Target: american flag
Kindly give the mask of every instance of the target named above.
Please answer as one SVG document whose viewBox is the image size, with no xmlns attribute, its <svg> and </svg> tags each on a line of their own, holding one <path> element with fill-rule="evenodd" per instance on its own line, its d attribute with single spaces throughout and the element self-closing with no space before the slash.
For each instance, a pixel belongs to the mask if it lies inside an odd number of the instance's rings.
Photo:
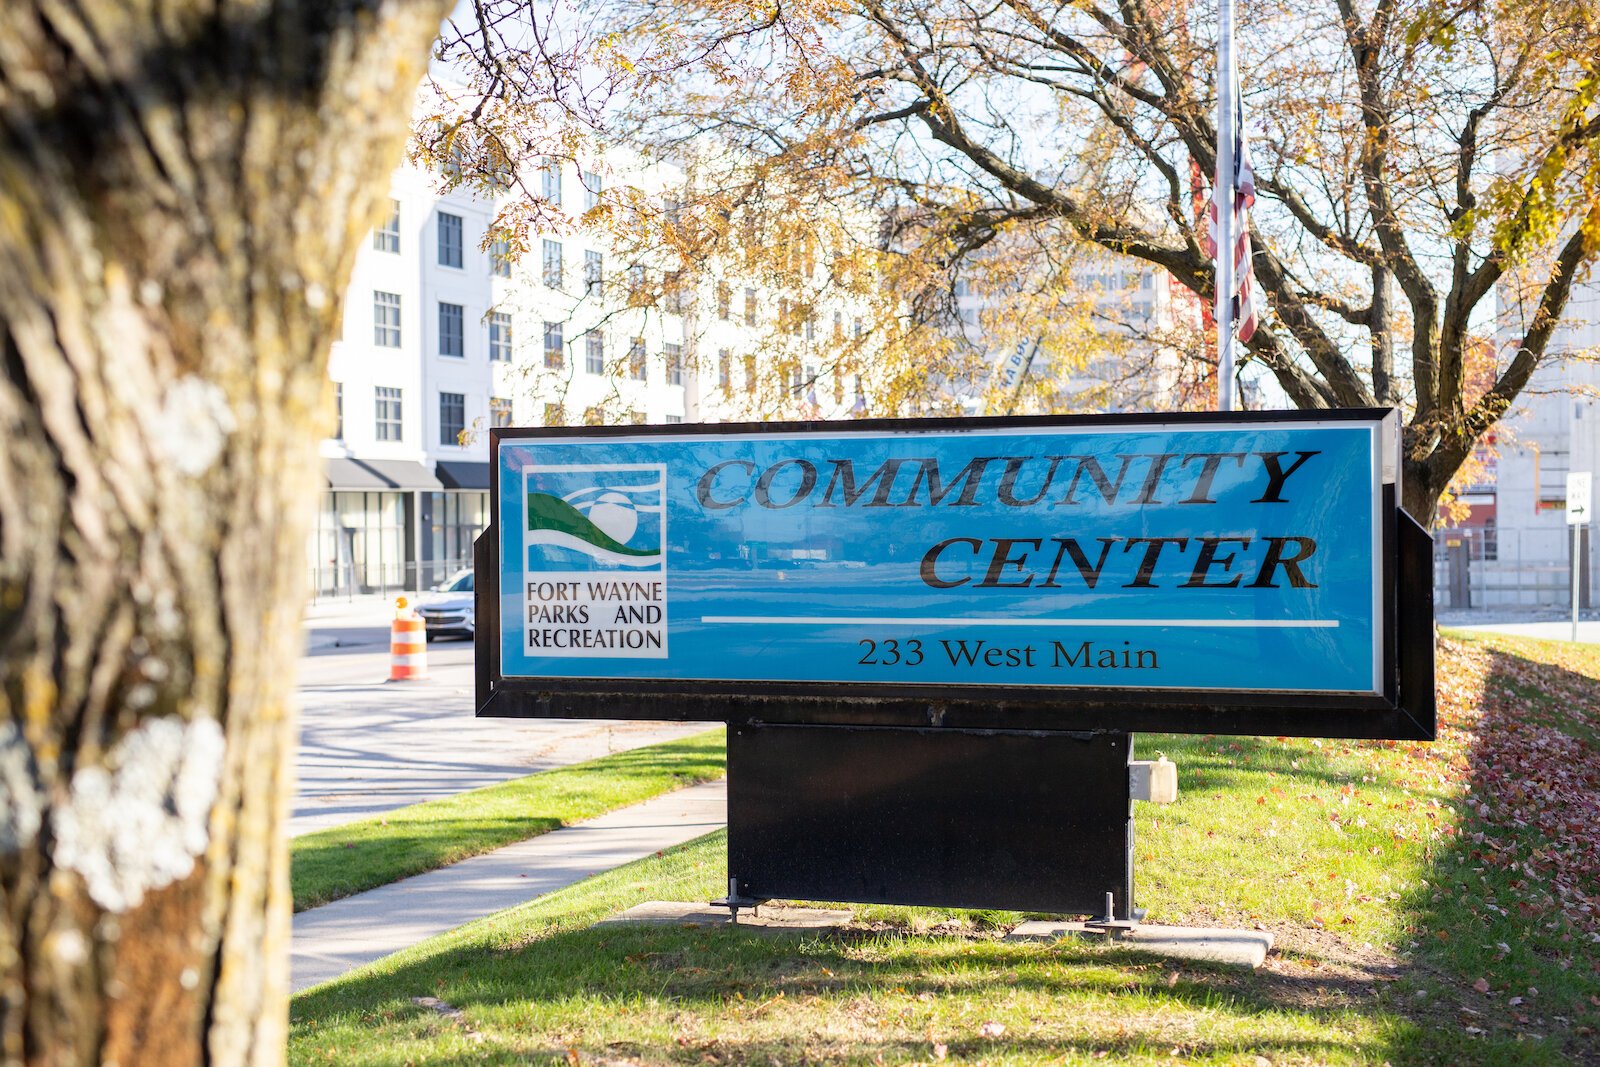
<svg viewBox="0 0 1600 1067">
<path fill-rule="evenodd" d="M 1249 210 L 1255 201 L 1254 180 L 1238 91 L 1235 87 L 1235 139 L 1233 188 L 1234 232 L 1234 291 L 1232 295 L 1233 319 L 1240 342 L 1248 342 L 1256 328 L 1258 319 L 1253 281 L 1253 257 L 1249 229 Z M 1217 257 L 1218 199 L 1214 192 L 1208 211 L 1209 224 L 1205 242 L 1206 252 L 1214 261 Z"/>
</svg>

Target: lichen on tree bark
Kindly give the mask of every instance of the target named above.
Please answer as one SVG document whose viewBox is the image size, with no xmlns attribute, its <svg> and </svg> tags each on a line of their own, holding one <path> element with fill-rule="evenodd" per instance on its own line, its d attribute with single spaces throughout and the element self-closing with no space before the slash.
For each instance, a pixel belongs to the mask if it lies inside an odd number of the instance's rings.
<svg viewBox="0 0 1600 1067">
<path fill-rule="evenodd" d="M 275 1063 L 283 1058 L 289 905 L 284 821 L 292 727 L 290 664 L 297 650 L 306 521 L 316 492 L 315 443 L 329 420 L 325 366 L 345 280 L 402 148 L 415 90 L 446 4 L 438 0 L 283 0 L 233 3 L 41 2 L 0 8 L 0 591 L 0 1043 L 0 1064 Z"/>
</svg>

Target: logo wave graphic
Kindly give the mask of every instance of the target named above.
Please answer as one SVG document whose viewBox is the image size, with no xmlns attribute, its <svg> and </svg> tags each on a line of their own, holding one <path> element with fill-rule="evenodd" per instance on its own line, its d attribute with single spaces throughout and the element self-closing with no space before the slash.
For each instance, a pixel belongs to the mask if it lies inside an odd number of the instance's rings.
<svg viewBox="0 0 1600 1067">
<path fill-rule="evenodd" d="M 636 549 L 621 543 L 601 529 L 584 514 L 561 498 L 543 493 L 529 493 L 527 497 L 528 541 L 529 545 L 551 545 L 580 552 L 599 561 L 627 566 L 642 566 L 657 563 L 661 554 L 659 549 Z"/>
</svg>

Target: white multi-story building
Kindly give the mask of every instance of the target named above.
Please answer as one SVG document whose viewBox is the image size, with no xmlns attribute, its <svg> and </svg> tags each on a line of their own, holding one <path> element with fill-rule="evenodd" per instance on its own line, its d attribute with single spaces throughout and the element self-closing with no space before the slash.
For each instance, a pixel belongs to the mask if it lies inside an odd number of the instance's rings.
<svg viewBox="0 0 1600 1067">
<path fill-rule="evenodd" d="M 323 444 L 327 485 L 312 548 L 315 588 L 320 593 L 418 588 L 469 565 L 472 540 L 488 523 L 488 427 L 562 424 L 569 413 L 609 405 L 640 421 L 681 421 L 686 414 L 684 386 L 664 363 L 682 345 L 681 316 L 647 316 L 610 297 L 622 287 L 609 274 L 604 243 L 582 235 L 538 237 L 516 262 L 502 247 L 484 248 L 495 205 L 466 193 L 438 194 L 432 174 L 402 166 L 391 178 L 392 213 L 361 250 L 345 297 L 342 335 L 334 344 L 329 367 L 339 416 L 336 436 Z M 604 177 L 569 166 L 550 169 L 544 187 L 553 207 L 579 213 L 600 193 Z M 631 366 L 620 378 L 612 374 L 624 334 Z"/>
<path fill-rule="evenodd" d="M 603 231 L 573 224 L 560 233 L 536 234 L 519 256 L 486 241 L 496 205 L 466 193 L 439 194 L 433 176 L 408 165 L 391 177 L 392 213 L 361 249 L 345 299 L 341 335 L 334 345 L 329 368 L 339 414 L 336 435 L 322 444 L 327 483 L 310 548 L 313 587 L 318 595 L 425 588 L 470 565 L 472 541 L 488 522 L 489 427 L 719 421 L 772 413 L 775 393 L 780 413 L 818 417 L 842 414 L 851 408 L 857 389 L 828 369 L 820 352 L 848 319 L 845 305 L 814 315 L 790 329 L 774 329 L 775 316 L 789 301 L 762 285 L 705 269 L 680 285 L 648 262 L 622 262 Z M 548 205 L 575 220 L 623 182 L 648 197 L 670 198 L 683 175 L 671 166 L 582 167 L 569 163 L 551 166 L 537 176 Z M 756 389 L 761 376 L 780 378 L 775 388 Z"/>
</svg>

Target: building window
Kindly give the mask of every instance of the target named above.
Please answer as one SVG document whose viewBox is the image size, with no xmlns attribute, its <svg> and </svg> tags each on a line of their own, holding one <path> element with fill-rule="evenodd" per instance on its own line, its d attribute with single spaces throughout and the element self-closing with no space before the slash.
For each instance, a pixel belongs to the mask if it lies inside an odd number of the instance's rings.
<svg viewBox="0 0 1600 1067">
<path fill-rule="evenodd" d="M 463 222 L 460 216 L 440 211 L 437 217 L 438 265 L 460 269 L 463 265 Z"/>
<path fill-rule="evenodd" d="M 464 310 L 461 305 L 443 302 L 438 303 L 439 340 L 439 355 L 459 358 L 464 356 Z"/>
<path fill-rule="evenodd" d="M 544 407 L 544 426 L 558 426 L 564 424 L 565 418 L 563 405 L 556 403 L 546 403 Z"/>
<path fill-rule="evenodd" d="M 513 424 L 513 407 L 511 399 L 491 396 L 489 404 L 491 423 L 492 428 L 507 428 Z"/>
<path fill-rule="evenodd" d="M 374 338 L 376 346 L 398 348 L 401 344 L 401 297 L 397 294 L 379 291 L 374 291 Z"/>
<path fill-rule="evenodd" d="M 542 190 L 543 198 L 552 206 L 558 208 L 562 207 L 562 166 L 560 161 L 555 159 L 548 159 L 541 172 Z"/>
<path fill-rule="evenodd" d="M 440 445 L 449 446 L 459 445 L 461 435 L 465 427 L 465 394 L 442 391 L 439 395 L 439 411 Z"/>
<path fill-rule="evenodd" d="M 402 441 L 402 390 L 397 387 L 380 387 L 375 388 L 375 436 L 377 441 Z"/>
<path fill-rule="evenodd" d="M 731 306 L 731 287 L 724 282 L 718 282 L 716 286 L 716 298 L 718 319 L 725 321 L 730 318 Z"/>
<path fill-rule="evenodd" d="M 681 272 L 672 272 L 664 278 L 664 300 L 665 310 L 671 314 L 683 314 L 683 297 L 684 280 Z"/>
<path fill-rule="evenodd" d="M 599 173 L 588 171 L 579 171 L 580 182 L 584 190 L 584 211 L 592 210 L 599 205 L 603 188 L 603 178 Z"/>
<path fill-rule="evenodd" d="M 591 426 L 603 425 L 605 422 L 603 410 L 598 406 L 592 406 L 585 409 L 584 416 L 584 425 Z"/>
<path fill-rule="evenodd" d="M 853 320 L 853 337 L 857 339 L 861 338 L 864 332 L 863 321 L 858 317 Z"/>
<path fill-rule="evenodd" d="M 744 321 L 747 326 L 755 326 L 757 319 L 757 301 L 755 289 L 747 286 L 744 291 Z"/>
<path fill-rule="evenodd" d="M 743 357 L 743 364 L 745 383 L 745 390 L 747 394 L 754 394 L 756 390 L 756 360 L 754 354 L 748 354 Z"/>
<path fill-rule="evenodd" d="M 603 255 L 600 251 L 585 251 L 584 276 L 586 294 L 597 296 L 603 295 L 604 289 Z"/>
<path fill-rule="evenodd" d="M 563 286 L 563 251 L 560 241 L 546 239 L 542 240 L 542 275 L 544 285 L 550 288 L 559 289 Z"/>
<path fill-rule="evenodd" d="M 833 315 L 833 335 L 835 339 L 841 339 L 843 336 L 843 320 L 841 312 L 836 311 Z"/>
<path fill-rule="evenodd" d="M 600 375 L 604 373 L 604 346 L 603 335 L 598 331 L 589 331 L 585 337 L 585 369 L 589 374 Z"/>
<path fill-rule="evenodd" d="M 731 388 L 731 355 L 729 350 L 725 348 L 718 351 L 718 385 L 725 392 Z"/>
<path fill-rule="evenodd" d="M 490 257 L 492 274 L 498 277 L 511 278 L 511 250 L 510 243 L 504 239 L 497 239 L 492 243 Z"/>
<path fill-rule="evenodd" d="M 512 340 L 512 325 L 510 312 L 492 312 L 490 316 L 489 329 L 489 357 L 491 361 L 507 361 L 511 360 Z"/>
<path fill-rule="evenodd" d="M 667 380 L 668 384 L 682 386 L 684 378 L 683 368 L 682 345 L 674 343 L 668 343 L 663 346 Z"/>
<path fill-rule="evenodd" d="M 563 366 L 564 354 L 563 324 L 558 321 L 548 321 L 544 321 L 544 353 L 545 367 L 553 369 L 559 369 Z"/>
<path fill-rule="evenodd" d="M 343 383 L 334 383 L 335 389 L 336 423 L 334 439 L 339 440 L 344 439 Z"/>
<path fill-rule="evenodd" d="M 391 214 L 374 232 L 374 250 L 396 254 L 400 252 L 400 204 L 398 200 L 391 199 Z"/>
<path fill-rule="evenodd" d="M 628 355 L 629 372 L 631 377 L 636 380 L 643 381 L 647 380 L 647 368 L 645 348 L 643 338 L 634 337 L 631 342 Z"/>
<path fill-rule="evenodd" d="M 681 424 L 683 421 L 683 416 L 674 414 L 668 414 L 663 417 L 666 424 Z"/>
<path fill-rule="evenodd" d="M 813 341 L 815 338 L 816 317 L 814 312 L 807 312 L 804 322 L 804 336 L 806 341 Z"/>
<path fill-rule="evenodd" d="M 646 417 L 645 413 L 635 410 L 631 410 L 627 412 L 627 417 L 629 422 L 636 425 L 643 425 L 646 421 Z"/>
<path fill-rule="evenodd" d="M 635 264 L 628 267 L 628 301 L 630 306 L 640 306 L 649 303 L 646 292 L 647 280 L 646 270 L 643 265 Z"/>
</svg>

